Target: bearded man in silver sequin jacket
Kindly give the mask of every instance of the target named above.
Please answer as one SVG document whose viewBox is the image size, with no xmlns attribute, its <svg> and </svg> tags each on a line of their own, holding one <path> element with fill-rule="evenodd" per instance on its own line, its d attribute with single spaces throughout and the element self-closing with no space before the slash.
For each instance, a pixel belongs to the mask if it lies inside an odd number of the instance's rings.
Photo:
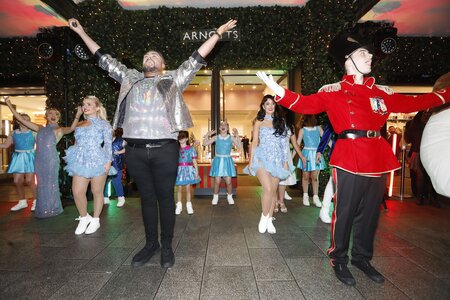
<svg viewBox="0 0 450 300">
<path fill-rule="evenodd" d="M 175 220 L 175 205 L 173 193 L 178 166 L 179 147 L 177 141 L 178 131 L 193 126 L 191 117 L 182 96 L 183 92 L 195 75 L 206 63 L 204 59 L 211 51 L 224 33 L 234 28 L 238 22 L 231 20 L 219 27 L 177 70 L 164 72 L 165 64 L 163 56 L 158 51 L 148 51 L 143 58 L 143 72 L 128 68 L 124 65 L 109 55 L 104 53 L 98 44 L 90 38 L 76 19 L 69 19 L 69 27 L 80 36 L 90 51 L 98 58 L 100 67 L 108 72 L 110 76 L 121 84 L 117 108 L 114 119 L 114 128 L 121 127 L 124 133 L 123 137 L 127 142 L 125 157 L 128 171 L 137 185 L 141 198 L 141 205 L 146 237 L 146 244 L 132 259 L 131 266 L 138 267 L 144 265 L 155 253 L 160 247 L 158 239 L 158 212 L 160 221 L 161 232 L 160 237 L 161 247 L 161 267 L 166 268 L 173 266 L 175 262 L 175 258 L 172 248 L 172 243 Z"/>
</svg>

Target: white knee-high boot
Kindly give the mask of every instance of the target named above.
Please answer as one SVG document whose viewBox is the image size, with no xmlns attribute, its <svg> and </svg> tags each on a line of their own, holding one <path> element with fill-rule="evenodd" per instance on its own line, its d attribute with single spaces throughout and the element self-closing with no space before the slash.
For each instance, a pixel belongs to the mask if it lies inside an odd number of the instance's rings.
<svg viewBox="0 0 450 300">
<path fill-rule="evenodd" d="M 322 203 L 322 207 L 319 215 L 322 222 L 327 223 L 331 223 L 331 219 L 329 213 L 329 211 L 332 199 L 334 194 L 333 189 L 333 182 L 331 176 L 330 178 L 325 189 Z"/>
</svg>

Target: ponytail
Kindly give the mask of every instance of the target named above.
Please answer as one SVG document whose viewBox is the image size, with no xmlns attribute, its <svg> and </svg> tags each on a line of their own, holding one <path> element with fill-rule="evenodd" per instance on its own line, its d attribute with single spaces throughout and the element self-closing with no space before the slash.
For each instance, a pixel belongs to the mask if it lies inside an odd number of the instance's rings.
<svg viewBox="0 0 450 300">
<path fill-rule="evenodd" d="M 107 112 L 104 106 L 100 103 L 98 115 L 100 119 L 105 120 L 107 120 Z"/>
</svg>

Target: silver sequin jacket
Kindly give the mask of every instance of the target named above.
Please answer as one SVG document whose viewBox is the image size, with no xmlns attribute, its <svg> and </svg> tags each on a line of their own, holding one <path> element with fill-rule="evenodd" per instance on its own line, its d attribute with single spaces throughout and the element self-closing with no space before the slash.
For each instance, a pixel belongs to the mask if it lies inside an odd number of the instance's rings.
<svg viewBox="0 0 450 300">
<path fill-rule="evenodd" d="M 197 71 L 207 64 L 204 59 L 196 50 L 190 57 L 179 66 L 177 70 L 167 72 L 163 75 L 157 77 L 155 80 L 158 80 L 157 86 L 158 90 L 163 97 L 164 104 L 167 112 L 169 121 L 173 132 L 193 127 L 192 119 L 188 109 L 184 101 L 182 93 L 195 76 Z M 116 111 L 113 122 L 113 129 L 121 127 L 125 116 L 125 106 L 126 97 L 135 83 L 143 79 L 144 75 L 142 72 L 128 68 L 110 55 L 101 53 L 101 48 L 95 54 L 99 59 L 98 63 L 101 68 L 108 72 L 110 76 L 121 84 Z"/>
</svg>

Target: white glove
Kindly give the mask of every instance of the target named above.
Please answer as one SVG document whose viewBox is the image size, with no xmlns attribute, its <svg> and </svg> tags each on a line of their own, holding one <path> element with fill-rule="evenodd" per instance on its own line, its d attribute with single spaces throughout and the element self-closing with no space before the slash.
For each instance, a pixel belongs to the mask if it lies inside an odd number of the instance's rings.
<svg viewBox="0 0 450 300">
<path fill-rule="evenodd" d="M 272 75 L 267 76 L 267 75 L 265 72 L 259 71 L 255 73 L 267 86 L 269 88 L 278 96 L 282 98 L 285 94 L 285 92 L 284 88 L 279 85 L 274 80 L 272 76 Z"/>
</svg>

